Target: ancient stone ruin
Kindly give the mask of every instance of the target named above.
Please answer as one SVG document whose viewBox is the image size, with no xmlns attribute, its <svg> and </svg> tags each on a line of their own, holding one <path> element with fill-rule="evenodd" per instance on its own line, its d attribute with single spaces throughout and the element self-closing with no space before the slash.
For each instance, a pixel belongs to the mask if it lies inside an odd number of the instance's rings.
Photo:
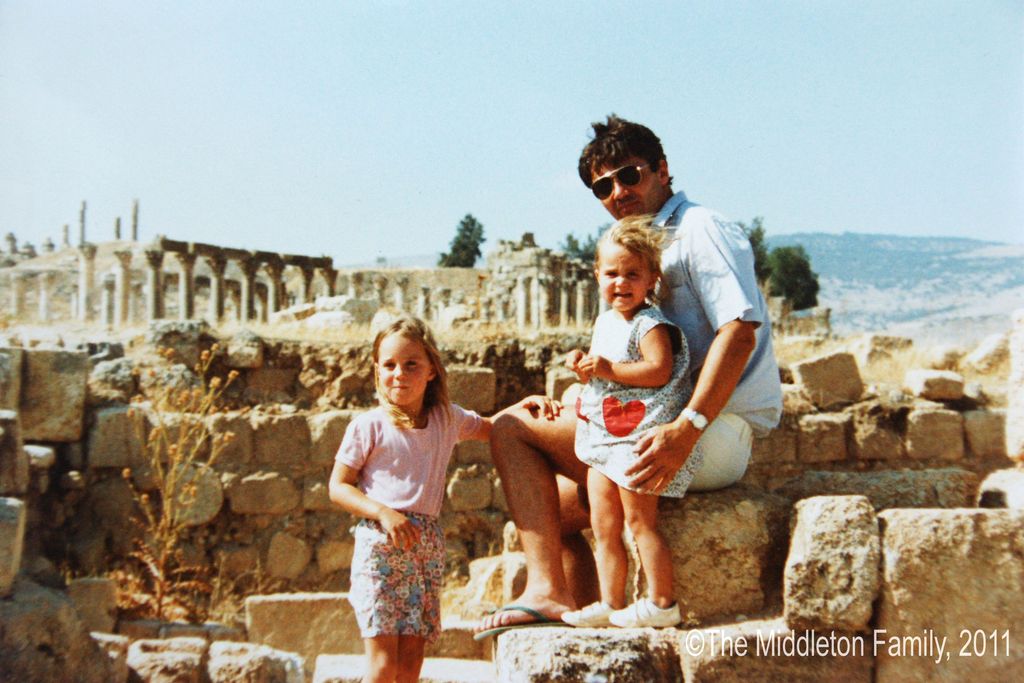
<svg viewBox="0 0 1024 683">
<path fill-rule="evenodd" d="M 574 378 L 559 366 L 565 351 L 586 343 L 586 325 L 598 308 L 588 267 L 538 247 L 529 236 L 490 255 L 485 270 L 335 272 L 329 260 L 226 249 L 163 239 L 109 250 L 122 270 L 95 304 L 84 247 L 66 247 L 5 269 L 25 271 L 41 258 L 75 254 L 75 268 L 60 277 L 87 293 L 76 311 L 91 310 L 96 340 L 74 349 L 19 336 L 0 348 L 0 681 L 356 681 L 362 674 L 362 646 L 346 594 L 352 553 L 351 518 L 330 505 L 325 486 L 336 448 L 351 417 L 376 404 L 367 343 L 261 336 L 248 329 L 221 335 L 218 320 L 276 320 L 280 325 L 365 323 L 381 310 L 410 310 L 456 331 L 442 344 L 454 401 L 487 415 L 532 392 L 560 397 Z M 1024 675 L 1018 623 L 1024 604 L 1024 319 L 1022 310 L 999 351 L 931 359 L 881 388 L 863 380 L 865 369 L 907 348 L 911 341 L 875 336 L 823 351 L 814 347 L 784 368 L 785 412 L 780 428 L 758 441 L 744 481 L 728 489 L 664 501 L 660 520 L 673 552 L 677 596 L 688 616 L 684 627 L 664 631 L 554 628 L 511 631 L 490 642 L 473 641 L 471 626 L 485 611 L 513 600 L 524 584 L 525 563 L 487 444 L 460 444 L 451 462 L 442 517 L 448 549 L 444 636 L 429 652 L 423 677 L 437 681 L 465 681 L 1016 680 Z M 138 551 L 137 492 L 155 498 L 162 489 L 147 440 L 157 427 L 175 435 L 199 427 L 198 459 L 186 480 L 190 504 L 179 513 L 182 552 L 217 591 L 199 596 L 201 618 L 141 617 L 140 589 L 123 572 Z M 156 403 L 155 395 L 202 392 L 206 359 L 205 379 L 230 377 L 217 410 L 200 414 Z M 994 373 L 990 392 L 1005 394 L 1005 408 L 965 376 L 969 365 Z M 470 333 L 484 320 L 509 325 L 510 335 Z M 114 341 L 120 324 L 145 330 Z M 631 587 L 643 591 L 642 577 L 633 569 Z M 174 461 L 165 444 L 159 462 Z"/>
</svg>

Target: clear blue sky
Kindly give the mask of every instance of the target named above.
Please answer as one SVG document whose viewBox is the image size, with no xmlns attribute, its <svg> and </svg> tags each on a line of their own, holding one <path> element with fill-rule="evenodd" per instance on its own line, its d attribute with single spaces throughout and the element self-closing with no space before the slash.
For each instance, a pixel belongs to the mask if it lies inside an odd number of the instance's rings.
<svg viewBox="0 0 1024 683">
<path fill-rule="evenodd" d="M 1012 0 L 705 2 L 198 2 L 0 0 L 0 231 L 37 244 L 68 222 L 76 236 L 79 201 L 88 200 L 88 238 L 110 240 L 116 215 L 128 221 L 133 197 L 141 201 L 141 234 L 331 257 L 341 264 L 445 250 L 462 215 L 471 212 L 484 224 L 489 243 L 533 231 L 541 245 L 555 247 L 567 232 L 589 233 L 609 218 L 576 177 L 575 166 L 592 122 L 611 112 L 648 124 L 663 140 L 677 189 L 739 221 L 762 215 L 769 234 L 846 231 L 968 237 L 1024 244 L 1024 2 Z"/>
</svg>

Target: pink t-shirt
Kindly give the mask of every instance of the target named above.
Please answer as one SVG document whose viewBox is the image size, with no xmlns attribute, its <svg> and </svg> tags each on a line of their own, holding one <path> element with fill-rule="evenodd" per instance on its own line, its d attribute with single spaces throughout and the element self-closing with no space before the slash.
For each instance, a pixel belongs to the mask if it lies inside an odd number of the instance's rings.
<svg viewBox="0 0 1024 683">
<path fill-rule="evenodd" d="M 455 444 L 476 433 L 483 419 L 476 413 L 451 404 L 450 419 L 446 419 L 441 408 L 434 408 L 429 415 L 427 426 L 421 429 L 405 429 L 396 427 L 390 420 L 384 409 L 379 407 L 359 415 L 349 424 L 335 460 L 360 472 L 356 487 L 370 498 L 396 510 L 438 516 L 441 509 L 445 488 L 447 467 Z"/>
</svg>

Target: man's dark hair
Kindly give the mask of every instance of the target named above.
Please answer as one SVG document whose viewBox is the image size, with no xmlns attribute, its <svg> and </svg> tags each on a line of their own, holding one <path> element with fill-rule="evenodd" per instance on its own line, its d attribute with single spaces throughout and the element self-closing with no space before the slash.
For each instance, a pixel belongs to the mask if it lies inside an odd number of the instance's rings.
<svg viewBox="0 0 1024 683">
<path fill-rule="evenodd" d="M 622 119 L 613 113 L 608 116 L 606 123 L 596 122 L 592 123 L 594 138 L 583 150 L 580 156 L 578 170 L 582 181 L 590 189 L 592 182 L 592 169 L 623 164 L 628 157 L 635 156 L 644 159 L 649 165 L 652 172 L 657 170 L 665 155 L 659 138 L 647 126 Z"/>
</svg>

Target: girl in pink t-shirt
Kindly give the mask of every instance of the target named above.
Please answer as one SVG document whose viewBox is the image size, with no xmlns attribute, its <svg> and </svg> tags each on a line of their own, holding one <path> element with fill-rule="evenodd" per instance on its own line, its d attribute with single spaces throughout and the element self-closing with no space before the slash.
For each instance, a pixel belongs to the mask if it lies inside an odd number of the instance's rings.
<svg viewBox="0 0 1024 683">
<path fill-rule="evenodd" d="M 445 488 L 445 474 L 454 444 L 463 439 L 487 440 L 492 422 L 449 402 L 445 371 L 434 338 L 423 321 L 409 317 L 398 319 L 376 336 L 373 345 L 374 374 L 380 406 L 353 419 L 338 451 L 329 484 L 330 500 L 363 519 L 357 524 L 349 596 L 364 640 L 370 672 L 364 681 L 417 681 L 426 645 L 440 636 L 440 591 L 445 563 L 444 536 L 438 521 Z"/>
</svg>

